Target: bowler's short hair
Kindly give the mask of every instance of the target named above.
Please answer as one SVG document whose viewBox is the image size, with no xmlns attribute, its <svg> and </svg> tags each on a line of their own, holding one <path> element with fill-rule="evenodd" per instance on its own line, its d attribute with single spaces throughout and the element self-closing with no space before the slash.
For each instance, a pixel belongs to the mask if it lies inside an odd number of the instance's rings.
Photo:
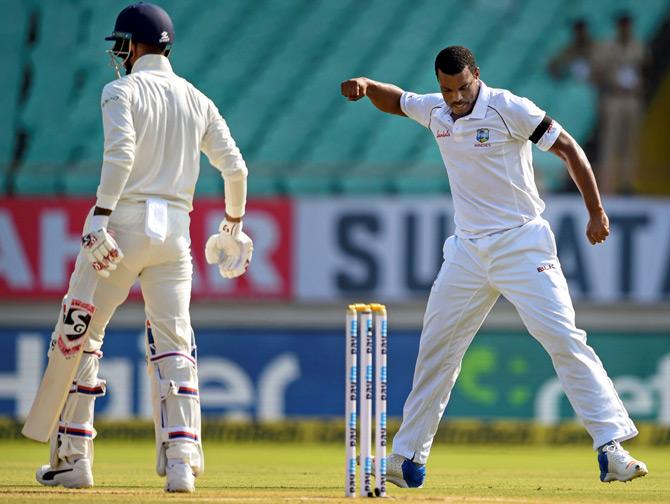
<svg viewBox="0 0 670 504">
<path fill-rule="evenodd" d="M 468 48 L 461 46 L 449 46 L 439 52 L 435 60 L 435 74 L 438 75 L 438 70 L 448 75 L 455 75 L 461 73 L 467 66 L 473 74 L 477 68 L 474 55 Z"/>
</svg>

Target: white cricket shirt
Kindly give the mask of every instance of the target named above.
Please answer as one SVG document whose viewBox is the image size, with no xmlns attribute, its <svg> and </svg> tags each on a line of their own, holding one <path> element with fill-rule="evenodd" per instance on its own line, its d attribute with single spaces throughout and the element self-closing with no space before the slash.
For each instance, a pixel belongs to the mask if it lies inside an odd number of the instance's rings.
<svg viewBox="0 0 670 504">
<path fill-rule="evenodd" d="M 152 196 L 166 199 L 171 204 L 191 211 L 194 192 L 200 166 L 200 151 L 204 152 L 213 166 L 220 170 L 226 183 L 226 210 L 232 216 L 244 214 L 246 189 L 229 194 L 229 182 L 246 181 L 247 167 L 224 120 L 213 102 L 191 84 L 174 73 L 167 58 L 160 55 L 144 55 L 135 62 L 131 73 L 104 86 L 101 101 L 104 131 L 104 154 L 100 184 L 97 191 L 97 206 L 114 210 L 118 201 L 141 202 Z"/>
<path fill-rule="evenodd" d="M 516 96 L 506 90 L 490 88 L 480 81 L 480 89 L 474 108 L 470 114 L 454 121 L 450 114 L 451 110 L 440 93 L 420 95 L 406 91 L 401 97 L 400 105 L 404 114 L 431 130 L 439 147 L 449 178 L 455 213 L 456 235 L 463 238 L 477 238 L 520 226 L 540 215 L 545 205 L 539 196 L 534 179 L 530 138 L 546 116 L 545 112 L 528 99 Z M 546 151 L 551 147 L 561 132 L 561 126 L 553 120 L 537 142 L 539 148 Z"/>
</svg>

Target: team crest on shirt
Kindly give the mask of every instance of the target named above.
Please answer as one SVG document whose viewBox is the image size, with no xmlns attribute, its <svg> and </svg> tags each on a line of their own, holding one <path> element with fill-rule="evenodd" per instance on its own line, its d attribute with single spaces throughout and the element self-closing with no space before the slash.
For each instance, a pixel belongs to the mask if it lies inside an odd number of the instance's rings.
<svg viewBox="0 0 670 504">
<path fill-rule="evenodd" d="M 491 147 L 492 144 L 489 141 L 490 137 L 489 128 L 481 128 L 476 130 L 476 138 L 477 142 L 474 143 L 474 147 L 482 148 L 486 148 Z"/>
<path fill-rule="evenodd" d="M 476 140 L 480 143 L 484 143 L 488 142 L 489 138 L 489 129 L 487 128 L 480 128 L 482 129 L 477 129 L 476 134 Z"/>
</svg>

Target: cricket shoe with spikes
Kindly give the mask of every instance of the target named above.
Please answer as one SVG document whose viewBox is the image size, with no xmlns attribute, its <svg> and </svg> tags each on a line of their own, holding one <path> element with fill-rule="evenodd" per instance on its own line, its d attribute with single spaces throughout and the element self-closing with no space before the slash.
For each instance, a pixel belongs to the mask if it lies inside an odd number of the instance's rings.
<svg viewBox="0 0 670 504">
<path fill-rule="evenodd" d="M 387 465 L 386 480 L 401 488 L 419 488 L 423 487 L 426 474 L 426 470 L 425 465 L 417 464 L 406 458 L 393 452 L 387 459 Z"/>
<path fill-rule="evenodd" d="M 612 441 L 599 449 L 598 454 L 598 460 L 600 468 L 600 481 L 605 482 L 620 481 L 627 482 L 633 479 L 644 476 L 648 474 L 648 470 L 645 463 L 634 459 L 617 441 Z"/>
<path fill-rule="evenodd" d="M 169 492 L 190 493 L 195 491 L 195 476 L 190 465 L 183 462 L 181 460 L 177 461 L 169 460 L 167 465 L 165 491 Z"/>
<path fill-rule="evenodd" d="M 57 467 L 53 468 L 49 465 L 42 465 L 36 472 L 36 480 L 43 485 L 48 486 L 62 486 L 66 488 L 86 488 L 93 487 L 94 482 L 89 458 L 81 458 L 73 463 L 61 460 Z"/>
</svg>

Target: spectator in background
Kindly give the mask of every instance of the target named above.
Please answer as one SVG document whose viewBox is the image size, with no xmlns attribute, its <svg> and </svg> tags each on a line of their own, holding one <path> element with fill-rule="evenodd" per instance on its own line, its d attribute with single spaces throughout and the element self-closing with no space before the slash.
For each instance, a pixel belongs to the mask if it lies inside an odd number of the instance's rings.
<svg viewBox="0 0 670 504">
<path fill-rule="evenodd" d="M 557 55 L 553 57 L 549 64 L 549 73 L 556 79 L 561 79 L 569 76 L 577 80 L 583 81 L 587 81 L 591 78 L 592 68 L 592 60 L 595 49 L 595 43 L 590 35 L 587 23 L 584 19 L 578 19 L 573 22 L 573 38 L 570 44 L 561 50 Z"/>
<path fill-rule="evenodd" d="M 599 90 L 600 95 L 599 148 L 598 162 L 599 168 L 599 184 L 607 195 L 618 192 L 628 194 L 632 192 L 635 172 L 637 167 L 637 139 L 643 111 L 643 74 L 646 58 L 646 49 L 643 44 L 635 39 L 633 32 L 633 21 L 629 13 L 621 13 L 616 18 L 616 38 L 610 42 L 606 42 L 599 48 L 594 68 L 593 80 Z"/>
</svg>

